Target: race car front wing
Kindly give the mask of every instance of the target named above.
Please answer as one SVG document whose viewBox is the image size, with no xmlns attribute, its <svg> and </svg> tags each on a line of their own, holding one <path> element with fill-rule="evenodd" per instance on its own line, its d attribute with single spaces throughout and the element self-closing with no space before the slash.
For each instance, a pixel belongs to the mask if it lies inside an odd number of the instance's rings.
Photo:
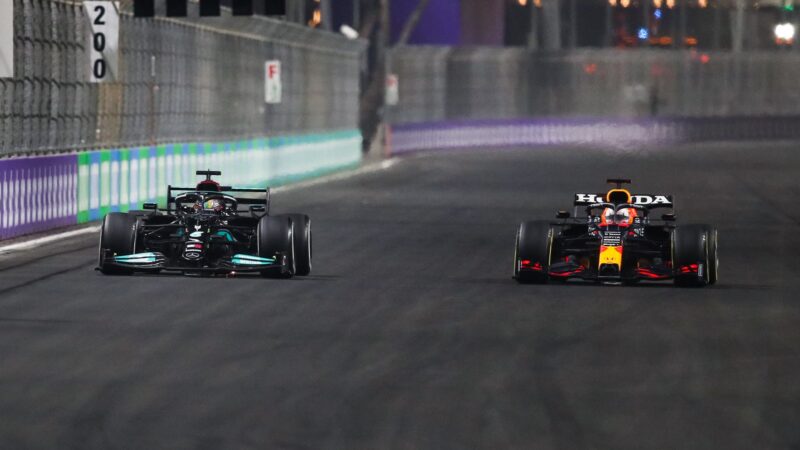
<svg viewBox="0 0 800 450">
<path fill-rule="evenodd" d="M 105 251 L 102 257 L 101 266 L 113 266 L 138 271 L 151 271 L 155 270 L 200 272 L 211 273 L 254 272 L 278 268 L 288 271 L 289 263 L 288 255 L 281 253 L 277 254 L 275 258 L 266 258 L 253 255 L 237 254 L 231 257 L 219 259 L 212 265 L 180 265 L 170 264 L 169 259 L 161 252 L 147 252 L 128 255 L 114 255 L 109 251 Z"/>
</svg>

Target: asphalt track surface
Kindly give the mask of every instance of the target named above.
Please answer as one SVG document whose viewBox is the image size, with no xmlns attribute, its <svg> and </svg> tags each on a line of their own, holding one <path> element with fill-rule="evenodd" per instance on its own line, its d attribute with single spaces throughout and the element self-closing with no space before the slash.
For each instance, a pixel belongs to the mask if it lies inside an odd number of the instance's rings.
<svg viewBox="0 0 800 450">
<path fill-rule="evenodd" d="M 106 277 L 94 272 L 96 235 L 0 258 L 0 448 L 117 449 L 751 449 L 800 449 L 800 211 L 797 206 L 800 154 L 795 144 L 737 143 L 638 151 L 563 148 L 449 152 L 407 158 L 388 170 L 275 195 L 276 209 L 304 211 L 313 217 L 315 244 L 314 273 L 310 278 L 287 280 L 186 278 L 179 276 Z M 521 219 L 547 218 L 570 203 L 572 192 L 601 190 L 607 176 L 632 177 L 639 192 L 676 194 L 679 221 L 716 223 L 720 232 L 721 281 L 711 289 L 679 289 L 669 285 L 630 287 L 575 285 L 519 286 L 510 279 L 514 232 Z"/>
</svg>

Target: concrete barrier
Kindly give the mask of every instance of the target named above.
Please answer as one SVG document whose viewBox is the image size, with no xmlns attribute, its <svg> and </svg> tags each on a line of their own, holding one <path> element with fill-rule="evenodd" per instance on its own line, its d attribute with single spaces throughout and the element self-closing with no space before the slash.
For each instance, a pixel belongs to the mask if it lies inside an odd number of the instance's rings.
<svg viewBox="0 0 800 450">
<path fill-rule="evenodd" d="M 77 158 L 73 155 L 30 158 L 10 159 L 0 160 L 0 239 L 4 239 L 70 225 L 77 223 Z"/>
<path fill-rule="evenodd" d="M 234 142 L 173 144 L 159 146 L 101 150 L 67 155 L 0 159 L 0 240 L 56 228 L 98 220 L 109 212 L 140 209 L 143 202 L 166 203 L 166 185 L 194 186 L 198 178 L 193 172 L 205 169 L 221 170 L 223 174 L 219 179 L 223 184 L 241 187 L 277 186 L 357 166 L 361 161 L 361 134 L 355 130 L 330 133 L 246 140 Z"/>
<path fill-rule="evenodd" d="M 505 147 L 575 145 L 633 148 L 641 146 L 666 145 L 697 141 L 794 139 L 800 139 L 800 117 L 776 117 L 686 118 L 626 119 L 540 119 L 448 121 L 393 125 L 388 140 L 388 152 L 394 155 L 427 150 L 480 147 Z"/>
</svg>

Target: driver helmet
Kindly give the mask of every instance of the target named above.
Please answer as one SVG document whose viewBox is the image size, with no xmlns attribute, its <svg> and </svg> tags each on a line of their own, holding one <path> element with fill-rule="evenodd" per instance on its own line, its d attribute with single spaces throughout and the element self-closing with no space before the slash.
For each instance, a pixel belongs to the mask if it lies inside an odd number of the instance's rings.
<svg viewBox="0 0 800 450">
<path fill-rule="evenodd" d="M 633 222 L 635 217 L 637 217 L 637 211 L 633 208 L 623 208 L 616 210 L 613 208 L 605 208 L 601 216 L 600 226 L 617 225 L 623 227 L 629 227 Z"/>
<path fill-rule="evenodd" d="M 217 213 L 221 213 L 225 209 L 225 205 L 224 201 L 220 199 L 215 198 L 213 199 L 209 199 L 204 202 L 203 209 L 207 210 L 211 210 Z"/>
</svg>

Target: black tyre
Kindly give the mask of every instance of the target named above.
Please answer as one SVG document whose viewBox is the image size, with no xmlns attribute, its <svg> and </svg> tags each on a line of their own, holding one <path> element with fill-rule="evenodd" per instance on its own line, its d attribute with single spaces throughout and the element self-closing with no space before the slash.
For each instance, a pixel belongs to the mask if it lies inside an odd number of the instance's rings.
<svg viewBox="0 0 800 450">
<path fill-rule="evenodd" d="M 716 282 L 716 269 L 717 265 L 716 254 L 716 232 L 712 238 L 711 228 L 707 225 L 686 225 L 677 227 L 674 231 L 672 239 L 673 253 L 673 268 L 675 275 L 674 281 L 677 286 L 690 287 L 702 287 Z"/>
<path fill-rule="evenodd" d="M 548 275 L 551 258 L 553 236 L 554 232 L 549 222 L 545 221 L 524 222 L 520 225 L 517 233 L 514 260 L 514 278 L 520 283 L 526 284 L 531 283 L 543 284 L 548 282 Z"/>
<path fill-rule="evenodd" d="M 102 273 L 108 275 L 114 275 L 129 274 L 133 272 L 132 270 L 103 264 L 103 254 L 110 251 L 114 255 L 126 255 L 135 253 L 136 239 L 136 227 L 137 221 L 136 217 L 123 213 L 114 212 L 110 213 L 105 216 L 101 230 L 101 234 L 99 248 L 99 268 Z"/>
<path fill-rule="evenodd" d="M 294 251 L 295 275 L 300 276 L 306 276 L 310 274 L 312 267 L 312 242 L 311 221 L 310 217 L 304 214 L 287 214 L 274 217 L 286 217 L 290 218 L 294 226 Z"/>
<path fill-rule="evenodd" d="M 290 218 L 286 216 L 265 216 L 260 219 L 257 230 L 257 247 L 258 256 L 269 258 L 279 258 L 277 262 L 281 262 L 283 266 L 262 271 L 261 275 L 268 278 L 290 278 L 295 274 L 294 255 L 294 227 Z"/>
<path fill-rule="evenodd" d="M 718 253 L 718 230 L 715 228 L 710 226 L 706 226 L 706 230 L 708 234 L 708 248 L 709 252 L 708 271 L 708 284 L 712 285 L 716 284 L 718 277 L 718 268 L 719 264 Z"/>
</svg>

